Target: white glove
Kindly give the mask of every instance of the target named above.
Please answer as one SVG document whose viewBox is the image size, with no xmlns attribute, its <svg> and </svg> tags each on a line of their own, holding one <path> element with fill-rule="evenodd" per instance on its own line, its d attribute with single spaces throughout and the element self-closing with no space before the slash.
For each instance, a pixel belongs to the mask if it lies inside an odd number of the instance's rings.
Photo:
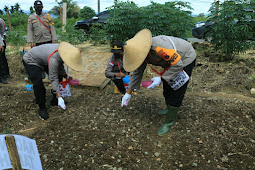
<svg viewBox="0 0 255 170">
<path fill-rule="evenodd" d="M 123 96 L 121 106 L 124 107 L 122 106 L 127 106 L 129 101 L 131 98 L 131 94 L 124 93 L 126 94 Z"/>
<path fill-rule="evenodd" d="M 58 106 L 60 106 L 64 111 L 66 108 L 65 103 L 62 97 L 59 97 L 58 100 Z"/>
<path fill-rule="evenodd" d="M 161 83 L 161 77 L 155 77 L 151 79 L 153 82 L 150 86 L 146 87 L 149 88 L 153 88 L 157 86 Z"/>
</svg>

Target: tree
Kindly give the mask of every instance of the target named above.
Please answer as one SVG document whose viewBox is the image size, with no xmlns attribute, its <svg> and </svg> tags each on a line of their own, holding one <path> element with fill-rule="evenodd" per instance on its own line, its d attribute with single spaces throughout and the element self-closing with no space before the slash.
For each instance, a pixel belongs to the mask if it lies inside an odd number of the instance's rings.
<svg viewBox="0 0 255 170">
<path fill-rule="evenodd" d="M 80 17 L 78 18 L 87 19 L 88 19 L 96 15 L 95 9 L 94 11 L 91 7 L 84 6 L 79 12 L 78 16 Z"/>
<path fill-rule="evenodd" d="M 4 13 L 1 9 L 0 11 L 0 15 L 3 15 Z"/>
<path fill-rule="evenodd" d="M 204 13 L 200 13 L 197 17 L 199 17 L 204 18 L 205 16 L 205 14 Z"/>
<path fill-rule="evenodd" d="M 144 7 L 138 7 L 134 2 L 132 3 L 128 1 L 124 2 L 117 0 L 115 0 L 114 5 L 109 8 L 110 16 L 108 20 L 107 19 L 106 29 L 109 35 L 113 35 L 112 36 L 113 41 L 118 40 L 124 41 L 128 39 L 133 37 L 137 32 L 144 28 L 150 29 L 153 35 L 170 35 L 182 38 L 186 38 L 189 32 L 193 26 L 191 12 L 183 10 L 183 8 L 188 9 L 192 9 L 188 3 L 175 1 L 173 2 L 166 2 L 165 4 L 161 4 L 151 1 L 151 5 Z"/>
<path fill-rule="evenodd" d="M 71 0 L 61 0 L 59 3 L 58 0 L 55 1 L 57 2 L 59 6 L 55 6 L 48 12 L 57 16 L 61 15 L 60 14 L 60 10 L 62 7 L 62 5 L 65 1 L 67 4 L 67 18 L 73 18 L 71 17 L 78 18 L 78 14 L 80 10 L 80 9 L 76 2 L 74 2 Z"/>
<path fill-rule="evenodd" d="M 34 13 L 35 12 L 33 7 L 31 5 L 30 7 L 30 14 Z"/>
<path fill-rule="evenodd" d="M 10 12 L 13 13 L 15 12 L 14 6 L 11 6 Z"/>
<path fill-rule="evenodd" d="M 9 26 L 9 30 L 12 31 L 11 23 L 10 20 L 10 16 L 8 6 L 5 6 L 4 9 L 8 17 Z"/>
<path fill-rule="evenodd" d="M 142 16 L 143 16 L 140 21 L 140 24 L 142 28 L 149 28 L 155 36 L 156 35 L 169 35 L 182 38 L 187 38 L 188 31 L 192 29 L 193 25 L 191 13 L 192 7 L 191 9 L 190 3 L 186 2 L 177 1 L 167 2 L 165 4 L 161 4 L 157 3 L 151 1 L 151 5 L 144 7 L 142 7 Z M 184 10 L 184 9 L 188 9 L 189 10 Z"/>
<path fill-rule="evenodd" d="M 35 11 L 33 7 L 31 5 L 29 9 L 30 13 L 31 14 L 35 12 Z"/>
<path fill-rule="evenodd" d="M 7 15 L 7 11 L 9 11 L 9 9 L 7 5 L 6 7 L 5 5 L 4 10 Z"/>
<path fill-rule="evenodd" d="M 213 3 L 209 11 L 210 11 L 208 18 L 210 20 L 214 23 L 211 28 L 209 35 L 212 39 L 211 43 L 215 45 L 216 50 L 222 53 L 222 57 L 226 60 L 232 60 L 236 54 L 244 52 L 253 46 L 253 41 L 249 41 L 255 38 L 255 27 L 253 22 L 250 22 L 250 18 L 254 18 L 255 14 L 254 12 L 249 12 L 249 9 L 254 9 L 254 2 L 252 5 L 252 1 L 234 0 L 229 1 L 225 1 L 221 3 L 217 2 Z"/>
<path fill-rule="evenodd" d="M 18 13 L 20 9 L 20 6 L 17 2 L 14 7 L 15 12 Z"/>
</svg>

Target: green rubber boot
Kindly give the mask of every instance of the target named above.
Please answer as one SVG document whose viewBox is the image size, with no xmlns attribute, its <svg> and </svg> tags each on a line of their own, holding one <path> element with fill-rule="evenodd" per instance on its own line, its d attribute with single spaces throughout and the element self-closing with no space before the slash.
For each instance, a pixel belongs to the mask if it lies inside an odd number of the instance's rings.
<svg viewBox="0 0 255 170">
<path fill-rule="evenodd" d="M 168 107 L 166 107 L 166 108 L 158 111 L 159 114 L 162 115 L 166 115 L 168 111 Z"/>
<path fill-rule="evenodd" d="M 168 107 L 168 112 L 167 112 L 165 121 L 158 131 L 157 132 L 158 135 L 161 136 L 162 136 L 168 133 L 173 125 L 175 121 L 177 113 L 180 109 L 180 107 L 176 107 L 170 106 L 168 104 L 167 109 Z"/>
</svg>

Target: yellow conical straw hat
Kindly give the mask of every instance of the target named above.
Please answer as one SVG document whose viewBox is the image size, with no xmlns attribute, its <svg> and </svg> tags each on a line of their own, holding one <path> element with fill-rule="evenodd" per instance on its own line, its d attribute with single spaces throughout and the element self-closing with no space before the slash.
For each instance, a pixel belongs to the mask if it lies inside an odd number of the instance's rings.
<svg viewBox="0 0 255 170">
<path fill-rule="evenodd" d="M 60 42 L 59 46 L 58 51 L 60 55 L 60 56 L 66 65 L 72 69 L 76 71 L 82 71 L 84 67 L 83 68 L 83 63 L 81 55 L 81 53 L 80 49 L 75 47 L 71 44 L 67 42 Z"/>
<path fill-rule="evenodd" d="M 137 69 L 144 61 L 148 54 L 151 47 L 152 41 L 152 35 L 150 30 L 148 29 L 144 29 L 140 31 L 133 37 L 134 38 L 128 40 L 124 46 L 124 52 L 123 65 L 124 69 L 128 72 L 131 72 Z"/>
</svg>

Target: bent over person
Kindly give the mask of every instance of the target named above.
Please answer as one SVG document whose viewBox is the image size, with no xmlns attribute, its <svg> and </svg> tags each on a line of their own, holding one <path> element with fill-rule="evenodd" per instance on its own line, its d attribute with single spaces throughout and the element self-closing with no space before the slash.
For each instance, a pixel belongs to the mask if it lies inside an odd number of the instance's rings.
<svg viewBox="0 0 255 170">
<path fill-rule="evenodd" d="M 131 93 L 133 89 L 139 89 L 144 71 L 146 67 L 146 65 L 150 65 L 153 70 L 160 75 L 159 77 L 155 77 L 151 79 L 154 82 L 146 88 L 153 88 L 159 85 L 162 80 L 163 84 L 163 93 L 167 107 L 163 110 L 160 110 L 159 113 L 166 116 L 165 120 L 163 124 L 157 132 L 158 135 L 164 135 L 169 132 L 170 129 L 174 123 L 177 113 L 180 109 L 184 96 L 186 92 L 189 78 L 195 65 L 196 57 L 196 53 L 194 49 L 190 43 L 182 39 L 176 37 L 170 36 L 160 35 L 153 38 L 149 29 L 143 29 L 135 35 L 132 39 L 128 40 L 124 46 L 124 58 L 123 62 L 125 71 L 134 71 L 133 75 L 131 78 L 129 87 L 126 93 L 122 99 L 122 106 L 126 106 L 131 98 Z M 165 70 L 159 73 L 156 69 L 154 69 L 151 65 L 160 66 Z"/>
<path fill-rule="evenodd" d="M 46 90 L 42 81 L 41 72 L 44 71 L 49 75 L 49 79 L 51 83 L 52 87 L 52 91 L 53 95 L 51 101 L 51 105 L 59 105 L 62 109 L 66 109 L 65 103 L 63 99 L 60 94 L 59 81 L 59 77 L 67 78 L 67 75 L 64 69 L 63 65 L 65 62 L 67 66 L 76 71 L 82 71 L 83 67 L 83 64 L 81 56 L 81 50 L 66 42 L 61 42 L 60 44 L 56 43 L 57 44 L 46 44 L 35 47 L 30 50 L 24 54 L 23 59 L 23 63 L 29 78 L 33 84 L 34 93 L 36 100 L 36 102 L 39 106 L 39 116 L 43 119 L 48 119 L 49 117 L 45 103 L 46 101 Z"/>
<path fill-rule="evenodd" d="M 34 8 L 36 12 L 30 15 L 28 19 L 27 30 L 27 41 L 30 45 L 32 47 L 37 46 L 42 44 L 51 43 L 56 43 L 57 39 L 57 37 L 55 29 L 54 24 L 49 14 L 47 13 L 42 12 L 43 6 L 42 2 L 38 0 L 34 2 Z M 35 42 L 34 40 L 35 38 Z"/>
</svg>

